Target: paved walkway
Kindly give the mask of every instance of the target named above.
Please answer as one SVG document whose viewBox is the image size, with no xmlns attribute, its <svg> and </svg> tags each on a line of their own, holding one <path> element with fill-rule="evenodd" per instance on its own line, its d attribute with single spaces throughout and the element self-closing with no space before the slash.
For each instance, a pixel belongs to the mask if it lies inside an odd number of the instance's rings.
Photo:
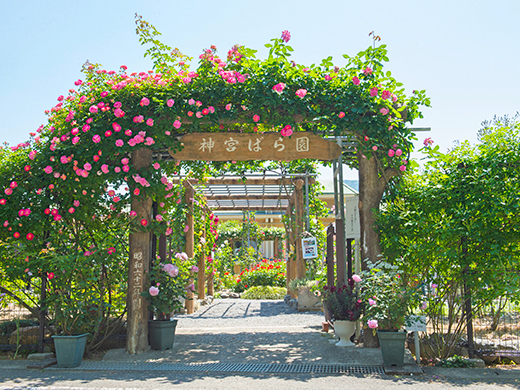
<svg viewBox="0 0 520 390">
<path fill-rule="evenodd" d="M 290 308 L 282 301 L 238 300 L 215 300 L 212 305 L 203 307 L 193 314 L 179 317 L 173 350 L 157 351 L 150 350 L 141 354 L 129 355 L 123 349 L 111 350 L 103 357 L 103 362 L 158 362 L 199 364 L 203 363 L 258 364 L 318 364 L 383 365 L 379 349 L 366 349 L 359 347 L 342 348 L 331 344 L 328 338 L 321 335 L 321 323 L 324 319 L 322 312 L 299 312 Z"/>
</svg>

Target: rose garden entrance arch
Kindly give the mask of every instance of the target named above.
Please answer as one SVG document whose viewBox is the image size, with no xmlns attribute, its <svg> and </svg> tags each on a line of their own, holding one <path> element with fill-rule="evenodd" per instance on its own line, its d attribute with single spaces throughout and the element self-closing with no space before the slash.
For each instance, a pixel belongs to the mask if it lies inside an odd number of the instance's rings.
<svg viewBox="0 0 520 390">
<path fill-rule="evenodd" d="M 184 135 L 180 140 L 183 147 L 181 151 L 168 150 L 171 157 L 177 160 L 228 161 L 270 160 L 287 161 L 305 159 L 328 161 L 337 159 L 342 153 L 341 148 L 335 143 L 309 132 L 298 132 L 289 137 L 281 137 L 279 133 L 197 133 Z M 131 354 L 146 350 L 148 345 L 148 312 L 145 298 L 140 294 L 148 288 L 146 274 L 151 254 L 151 233 L 131 233 L 130 238 L 130 256 L 128 281 L 129 285 L 127 303 L 128 307 L 127 340 L 127 351 Z M 132 153 L 132 162 L 136 168 L 150 166 L 152 162 L 152 150 L 142 148 Z M 153 203 L 150 197 L 132 201 L 132 209 L 140 216 L 147 217 Z M 297 215 L 303 216 L 302 180 L 297 180 L 296 185 L 296 198 L 291 201 L 296 205 Z M 303 260 L 296 261 L 296 268 L 288 267 L 288 278 L 304 277 Z M 193 230 L 189 228 L 186 238 L 186 252 L 189 257 L 193 257 Z M 297 256 L 301 257 L 301 240 L 295 239 Z M 193 187 L 186 183 L 188 191 L 185 197 L 193 199 Z M 299 226 L 295 235 L 296 239 L 303 230 L 303 226 Z M 204 267 L 199 267 L 199 277 L 204 277 Z"/>
</svg>

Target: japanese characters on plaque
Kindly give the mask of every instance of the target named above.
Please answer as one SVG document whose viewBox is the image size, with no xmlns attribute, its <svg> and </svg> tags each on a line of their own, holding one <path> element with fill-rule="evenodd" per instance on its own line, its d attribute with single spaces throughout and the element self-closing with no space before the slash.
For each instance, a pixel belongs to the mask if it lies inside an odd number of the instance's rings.
<svg viewBox="0 0 520 390">
<path fill-rule="evenodd" d="M 140 295 L 143 290 L 142 286 L 143 270 L 143 252 L 136 252 L 133 254 L 134 262 L 133 266 L 134 268 L 133 277 L 134 285 L 133 283 L 132 299 L 132 303 L 133 303 L 132 307 L 135 309 L 141 309 L 141 295 Z"/>
<path fill-rule="evenodd" d="M 278 152 L 283 152 L 286 148 L 283 137 L 279 137 L 272 143 L 264 141 L 264 137 L 261 136 L 250 138 L 246 142 L 242 142 L 232 136 L 231 136 L 223 141 L 224 145 L 224 149 L 228 152 L 233 152 L 240 148 L 246 147 L 250 152 L 259 152 L 265 149 L 271 148 Z M 206 138 L 202 138 L 202 140 L 199 144 L 198 150 L 209 153 L 215 148 L 216 143 L 211 136 Z M 309 138 L 305 136 L 296 137 L 295 147 L 296 152 L 309 152 Z"/>
</svg>

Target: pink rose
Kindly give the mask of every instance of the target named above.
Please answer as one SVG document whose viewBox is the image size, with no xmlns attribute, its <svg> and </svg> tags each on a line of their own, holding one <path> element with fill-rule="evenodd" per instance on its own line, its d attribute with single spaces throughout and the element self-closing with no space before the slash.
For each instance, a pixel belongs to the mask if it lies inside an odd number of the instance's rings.
<svg viewBox="0 0 520 390">
<path fill-rule="evenodd" d="M 357 283 L 361 282 L 362 280 L 360 276 L 356 274 L 354 274 L 353 276 L 352 274 L 352 279 Z"/>
<path fill-rule="evenodd" d="M 151 286 L 149 289 L 149 294 L 152 296 L 157 296 L 159 293 L 159 288 L 155 287 L 156 286 Z"/>
<path fill-rule="evenodd" d="M 150 103 L 149 99 L 145 97 L 143 97 L 140 102 L 140 105 L 143 106 L 148 106 Z"/>
<path fill-rule="evenodd" d="M 148 118 L 146 121 L 146 124 L 149 126 L 153 126 L 154 124 L 154 122 L 152 118 Z"/>
<path fill-rule="evenodd" d="M 360 81 L 358 77 L 356 76 L 355 75 L 352 79 L 354 85 L 359 85 L 360 83 Z"/>
<path fill-rule="evenodd" d="M 279 83 L 275 85 L 274 85 L 272 89 L 277 92 L 280 93 L 282 92 L 285 87 L 285 84 L 283 83 Z"/>
<path fill-rule="evenodd" d="M 384 90 L 382 93 L 382 99 L 385 100 L 389 99 L 391 97 L 391 93 L 387 90 Z"/>
<path fill-rule="evenodd" d="M 284 42 L 288 43 L 287 42 L 290 40 L 291 36 L 289 31 L 288 30 L 284 30 L 283 32 L 282 30 L 282 34 L 281 38 Z"/>
<path fill-rule="evenodd" d="M 181 122 L 179 120 L 175 120 L 173 123 L 173 127 L 177 129 L 179 129 L 181 126 Z"/>
<path fill-rule="evenodd" d="M 260 119 L 259 115 L 254 115 L 253 117 L 253 121 L 256 122 L 258 122 Z"/>
<path fill-rule="evenodd" d="M 376 320 L 369 320 L 367 323 L 368 327 L 371 329 L 376 329 L 378 326 L 378 321 Z"/>
<path fill-rule="evenodd" d="M 173 99 L 169 99 L 168 101 L 167 99 L 167 105 L 168 107 L 172 107 L 174 105 L 174 101 Z"/>
<path fill-rule="evenodd" d="M 298 89 L 295 93 L 298 97 L 303 98 L 307 94 L 307 90 L 305 89 Z"/>
<path fill-rule="evenodd" d="M 284 137 L 292 136 L 293 132 L 291 125 L 286 125 L 281 131 L 281 135 Z"/>
<path fill-rule="evenodd" d="M 378 88 L 376 87 L 374 87 L 370 89 L 370 96 L 374 97 L 378 95 Z"/>
</svg>

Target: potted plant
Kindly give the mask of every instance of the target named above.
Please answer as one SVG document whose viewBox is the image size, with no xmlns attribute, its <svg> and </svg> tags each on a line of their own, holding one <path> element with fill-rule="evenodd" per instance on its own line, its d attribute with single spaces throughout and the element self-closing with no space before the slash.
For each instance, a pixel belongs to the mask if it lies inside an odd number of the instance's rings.
<svg viewBox="0 0 520 390">
<path fill-rule="evenodd" d="M 350 337 L 355 333 L 355 324 L 360 318 L 363 313 L 365 305 L 361 299 L 359 299 L 356 290 L 356 283 L 361 282 L 361 278 L 357 275 L 353 275 L 353 278 L 348 280 L 346 285 L 338 287 L 334 286 L 325 286 L 324 291 L 322 295 L 323 303 L 326 308 L 329 315 L 334 322 L 334 330 L 340 339 L 336 346 L 353 346 L 354 344 L 350 341 Z"/>
<path fill-rule="evenodd" d="M 101 305 L 100 301 L 93 298 L 91 281 L 93 277 L 91 265 L 89 258 L 80 253 L 75 253 L 67 255 L 56 255 L 51 248 L 47 254 L 47 264 L 62 270 L 57 273 L 50 272 L 46 274 L 48 287 L 47 303 L 51 314 L 51 323 L 57 334 L 52 336 L 55 348 L 58 367 L 76 367 L 80 365 L 86 348 L 87 340 L 91 330 L 95 328 L 97 320 L 97 314 Z"/>
<path fill-rule="evenodd" d="M 91 310 L 96 310 L 91 304 L 90 300 L 81 300 L 77 298 L 83 293 L 75 288 L 69 289 L 65 288 L 57 289 L 48 297 L 48 301 L 53 303 L 54 313 L 55 317 L 53 322 L 56 328 L 59 333 L 52 336 L 55 348 L 58 367 L 76 367 L 80 365 L 84 354 L 88 336 L 88 332 L 91 314 Z"/>
<path fill-rule="evenodd" d="M 406 322 L 407 317 L 419 303 L 420 292 L 416 283 L 412 283 L 398 267 L 383 261 L 379 261 L 369 265 L 369 269 L 364 274 L 364 283 L 361 296 L 368 304 L 365 311 L 364 320 L 368 328 L 377 333 L 385 366 L 402 366 L 404 362 L 404 357 L 406 333 L 403 329 Z"/>
<path fill-rule="evenodd" d="M 175 255 L 178 260 L 177 264 L 162 264 L 157 260 L 152 266 L 149 272 L 149 278 L 151 285 L 148 290 L 140 294 L 147 299 L 149 303 L 148 309 L 152 311 L 153 315 L 153 319 L 148 321 L 149 336 L 149 340 L 151 348 L 157 350 L 164 350 L 173 348 L 175 330 L 178 320 L 171 318 L 171 313 L 181 309 L 186 295 L 187 288 L 192 288 L 192 286 L 187 286 L 189 273 L 198 271 L 189 264 L 187 255 L 184 253 Z"/>
<path fill-rule="evenodd" d="M 317 285 L 317 281 L 306 278 L 297 278 L 292 280 L 288 283 L 288 287 L 291 292 L 296 293 L 298 301 L 298 310 L 306 310 L 315 309 L 317 304 L 321 301 L 321 297 L 312 290 L 313 287 Z"/>
</svg>

